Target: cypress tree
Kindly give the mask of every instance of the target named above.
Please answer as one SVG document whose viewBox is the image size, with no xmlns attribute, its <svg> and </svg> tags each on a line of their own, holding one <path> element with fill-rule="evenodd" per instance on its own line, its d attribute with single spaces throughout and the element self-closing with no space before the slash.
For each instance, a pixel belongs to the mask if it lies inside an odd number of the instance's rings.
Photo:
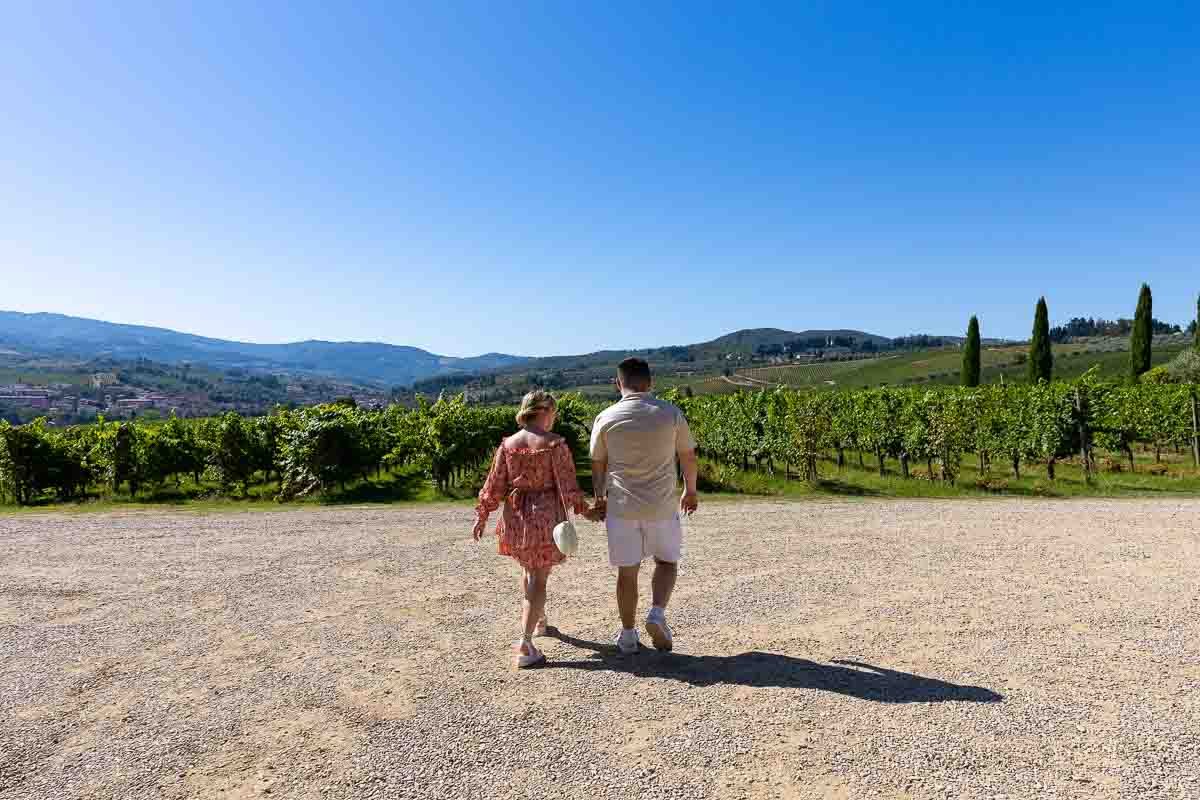
<svg viewBox="0 0 1200 800">
<path fill-rule="evenodd" d="M 1197 315 L 1193 324 L 1194 326 L 1194 349 L 1198 352 L 1200 352 L 1200 296 L 1197 297 Z"/>
<path fill-rule="evenodd" d="M 979 324 L 976 316 L 971 316 L 969 323 L 966 341 L 964 345 L 961 375 L 963 387 L 976 387 L 980 385 L 981 362 L 981 350 Z"/>
<path fill-rule="evenodd" d="M 1038 302 L 1036 309 L 1030 351 L 1028 371 L 1028 379 L 1031 384 L 1035 384 L 1040 380 L 1050 381 L 1052 377 L 1053 361 L 1049 331 L 1049 324 L 1047 304 L 1043 296 Z"/>
<path fill-rule="evenodd" d="M 1143 284 L 1140 291 L 1131 337 L 1131 376 L 1135 379 L 1149 370 L 1151 365 L 1152 321 L 1152 297 L 1149 285 Z"/>
</svg>

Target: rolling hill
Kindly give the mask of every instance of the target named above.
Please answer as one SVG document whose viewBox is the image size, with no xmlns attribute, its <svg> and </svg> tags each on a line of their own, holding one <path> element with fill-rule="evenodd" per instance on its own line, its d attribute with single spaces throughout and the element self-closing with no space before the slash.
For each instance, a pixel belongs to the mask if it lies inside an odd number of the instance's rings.
<svg viewBox="0 0 1200 800">
<path fill-rule="evenodd" d="M 855 330 L 844 329 L 832 330 L 810 330 L 795 332 L 772 328 L 760 328 L 736 331 L 705 343 L 691 346 L 697 355 L 713 353 L 739 352 L 744 353 L 752 353 L 764 346 L 780 346 L 798 340 L 839 338 L 871 343 L 881 347 L 890 346 L 891 342 L 890 338 Z"/>
<path fill-rule="evenodd" d="M 621 350 L 607 350 L 584 354 L 533 358 L 521 366 L 542 370 L 581 369 L 600 366 L 610 367 L 626 357 L 635 356 L 643 358 L 652 364 L 675 362 L 702 362 L 720 359 L 730 354 L 752 355 L 762 347 L 781 346 L 797 340 L 837 337 L 847 337 L 885 347 L 890 346 L 890 338 L 855 330 L 808 330 L 797 332 L 774 328 L 755 328 L 736 331 L 706 342 L 650 348 Z"/>
<path fill-rule="evenodd" d="M 616 363 L 632 354 L 648 360 L 667 385 L 693 381 L 686 376 L 697 374 L 719 375 L 728 364 L 743 365 L 764 352 L 780 352 L 789 347 L 824 349 L 826 341 L 853 342 L 853 348 L 869 345 L 884 353 L 893 347 L 891 338 L 853 329 L 791 331 L 777 328 L 745 328 L 702 343 L 632 350 L 606 350 L 587 354 L 529 358 L 493 353 L 470 358 L 445 357 L 418 348 L 373 342 L 335 342 L 312 340 L 281 344 L 246 343 L 188 334 L 162 328 L 113 323 L 58 314 L 0 311 L 0 351 L 12 356 L 45 361 L 110 359 L 125 362 L 144 359 L 163 364 L 190 364 L 220 370 L 238 370 L 333 379 L 383 387 L 411 387 L 434 395 L 443 388 L 460 388 L 486 373 L 492 385 L 506 386 L 505 393 L 520 392 L 525 385 L 541 385 L 556 388 L 599 386 L 607 391 Z M 938 337 L 947 343 L 957 343 L 961 337 Z"/>
<path fill-rule="evenodd" d="M 466 359 L 441 356 L 418 348 L 371 342 L 334 342 L 313 340 L 281 344 L 264 344 L 232 341 L 183 333 L 163 328 L 121 324 L 58 314 L 0 311 L 0 349 L 31 357 L 84 359 L 108 358 L 125 361 L 143 358 L 166 364 L 193 363 L 217 368 L 313 375 L 390 386 L 409 386 L 416 382 L 489 373 L 511 373 L 525 371 L 608 370 L 626 356 L 639 355 L 654 364 L 712 362 L 733 353 L 751 355 L 763 347 L 781 347 L 792 341 L 843 336 L 885 347 L 891 342 L 888 338 L 852 329 L 791 331 L 772 328 L 744 329 L 698 344 L 631 350 L 609 350 L 580 355 L 527 358 L 494 352 Z"/>
<path fill-rule="evenodd" d="M 474 373 L 522 364 L 529 359 L 494 353 L 471 358 L 455 358 L 437 355 L 418 348 L 370 342 L 343 342 L 309 341 L 281 344 L 260 344 L 230 341 L 183 333 L 161 328 L 120 324 L 55 314 L 0 311 L 0 348 L 32 356 L 86 359 L 105 358 L 128 360 L 143 358 L 170 364 L 187 362 L 225 369 L 233 368 L 318 375 L 386 385 L 409 385 L 415 381 L 439 375 Z"/>
</svg>

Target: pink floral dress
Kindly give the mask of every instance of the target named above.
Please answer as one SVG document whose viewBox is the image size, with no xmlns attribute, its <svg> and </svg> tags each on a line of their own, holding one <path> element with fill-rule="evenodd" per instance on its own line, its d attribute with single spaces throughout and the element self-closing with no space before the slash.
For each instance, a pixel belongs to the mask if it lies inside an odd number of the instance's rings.
<svg viewBox="0 0 1200 800">
<path fill-rule="evenodd" d="M 479 519 L 485 520 L 503 504 L 503 514 L 496 527 L 499 553 L 513 558 L 527 569 L 541 569 L 559 564 L 566 558 L 554 544 L 552 534 L 554 527 L 565 518 L 563 504 L 581 514 L 588 508 L 578 484 L 571 451 L 564 441 L 560 440 L 550 447 L 538 449 L 506 447 L 503 442 L 496 452 L 490 472 L 481 492 L 476 510 Z"/>
</svg>

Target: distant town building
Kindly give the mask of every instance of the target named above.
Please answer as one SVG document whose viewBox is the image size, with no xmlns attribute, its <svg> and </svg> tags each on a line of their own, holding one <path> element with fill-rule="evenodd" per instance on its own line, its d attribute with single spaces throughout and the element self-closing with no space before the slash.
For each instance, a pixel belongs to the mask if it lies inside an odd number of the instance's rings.
<svg viewBox="0 0 1200 800">
<path fill-rule="evenodd" d="M 0 395 L 0 403 L 39 409 L 50 409 L 50 397 L 41 393 L 41 395 L 29 393 L 16 393 Z"/>
</svg>

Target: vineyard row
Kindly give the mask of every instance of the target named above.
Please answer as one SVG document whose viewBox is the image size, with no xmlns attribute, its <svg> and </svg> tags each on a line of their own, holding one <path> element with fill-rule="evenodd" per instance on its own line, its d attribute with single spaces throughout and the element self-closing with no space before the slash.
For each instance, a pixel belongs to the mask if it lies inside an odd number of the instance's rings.
<svg viewBox="0 0 1200 800">
<path fill-rule="evenodd" d="M 1120 454 L 1134 464 L 1134 445 L 1143 444 L 1158 448 L 1187 446 L 1200 467 L 1200 441 L 1197 437 L 1197 387 L 1188 385 L 1104 383 L 1089 374 L 1077 381 L 1020 385 L 993 385 L 974 388 L 884 388 L 832 393 L 807 393 L 783 389 L 718 397 L 678 397 L 704 455 L 718 462 L 739 465 L 781 463 L 799 468 L 802 476 L 815 480 L 819 462 L 829 453 L 842 465 L 847 450 L 875 454 L 882 475 L 888 458 L 895 460 L 906 478 L 912 463 L 925 463 L 929 473 L 953 482 L 965 453 L 974 453 L 985 472 L 1002 463 L 1019 478 L 1023 464 L 1042 463 L 1053 481 L 1056 461 L 1076 456 L 1089 474 L 1095 470 L 1097 449 Z"/>
<path fill-rule="evenodd" d="M 925 464 L 930 475 L 954 482 L 964 454 L 976 454 L 981 470 L 1010 469 L 1019 477 L 1023 465 L 1043 465 L 1053 480 L 1056 461 L 1075 456 L 1089 473 L 1095 469 L 1097 449 L 1125 455 L 1132 466 L 1134 446 L 1188 447 L 1199 465 L 1197 386 L 1103 383 L 1088 375 L 1076 382 L 953 388 L 885 388 L 815 394 L 783 389 L 700 397 L 664 396 L 682 406 L 705 458 L 736 466 L 784 464 L 813 480 L 826 456 L 844 464 L 846 451 L 875 454 L 881 474 L 890 458 L 907 478 L 911 463 Z M 222 417 L 192 421 L 173 418 L 160 426 L 127 422 L 58 429 L 41 420 L 19 427 L 0 422 L 0 495 L 19 504 L 155 489 L 187 479 L 213 481 L 226 493 L 244 492 L 253 484 L 271 484 L 280 501 L 334 489 L 384 470 L 404 469 L 423 474 L 443 492 L 456 485 L 475 485 L 498 441 L 515 430 L 514 408 L 471 405 L 459 398 L 411 409 L 366 410 L 335 404 L 247 419 L 231 413 Z M 590 425 L 600 408 L 574 394 L 560 398 L 559 429 L 577 455 L 583 456 Z"/>
</svg>

